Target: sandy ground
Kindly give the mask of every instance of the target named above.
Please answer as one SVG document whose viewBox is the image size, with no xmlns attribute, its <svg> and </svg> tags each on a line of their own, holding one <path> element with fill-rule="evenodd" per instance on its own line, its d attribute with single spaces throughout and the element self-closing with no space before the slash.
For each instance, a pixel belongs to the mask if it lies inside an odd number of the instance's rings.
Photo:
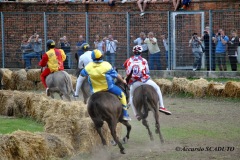
<svg viewBox="0 0 240 160">
<path fill-rule="evenodd" d="M 152 160 L 176 160 L 174 159 L 183 160 L 199 160 L 220 159 L 224 160 L 228 159 L 234 160 L 238 160 L 240 156 L 240 100 L 231 100 L 211 98 L 203 99 L 182 98 L 170 97 L 164 97 L 164 101 L 165 105 L 173 114 L 169 116 L 160 113 L 160 117 L 161 131 L 164 137 L 165 143 L 161 145 L 158 135 L 155 134 L 153 116 L 149 113 L 149 123 L 154 136 L 155 141 L 150 141 L 147 131 L 141 123 L 134 118 L 130 109 L 130 114 L 133 119 L 131 122 L 132 130 L 129 141 L 124 146 L 127 153 L 125 155 L 121 155 L 117 146 L 111 146 L 104 148 L 103 146 L 99 146 L 90 154 L 78 154 L 69 159 L 74 160 L 88 159 L 93 160 L 141 160 L 145 159 Z M 125 129 L 123 126 L 123 136 L 125 133 Z"/>
</svg>

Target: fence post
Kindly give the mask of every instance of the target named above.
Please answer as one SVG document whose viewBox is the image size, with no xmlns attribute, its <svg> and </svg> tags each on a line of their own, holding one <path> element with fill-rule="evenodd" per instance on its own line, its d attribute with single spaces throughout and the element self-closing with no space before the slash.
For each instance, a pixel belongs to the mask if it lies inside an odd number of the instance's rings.
<svg viewBox="0 0 240 160">
<path fill-rule="evenodd" d="M 212 24 L 212 10 L 209 10 L 209 30 L 210 28 L 209 33 L 209 70 L 212 71 L 212 32 L 213 34 L 212 27 L 213 27 Z"/>
<path fill-rule="evenodd" d="M 86 27 L 85 25 L 86 29 L 86 42 L 89 43 L 89 25 L 88 12 L 85 12 L 86 20 Z"/>
<path fill-rule="evenodd" d="M 43 16 L 44 20 L 44 35 L 45 49 L 45 53 L 47 50 L 47 45 L 46 47 L 47 37 L 47 23 L 46 14 L 44 11 L 43 14 L 44 18 Z"/>
<path fill-rule="evenodd" d="M 171 59 L 171 54 L 172 52 L 170 48 L 171 48 L 171 35 L 170 31 L 171 33 L 170 29 L 171 25 L 170 27 L 171 23 L 170 25 L 171 21 L 171 18 L 170 13 L 171 15 L 170 11 L 167 11 L 168 17 L 168 33 L 167 31 L 168 35 L 168 59 L 167 66 L 168 70 L 171 70 L 171 63 L 172 65 L 171 61 L 172 57 Z"/>
<path fill-rule="evenodd" d="M 5 68 L 5 47 L 4 44 L 5 46 L 4 41 L 4 16 L 2 11 L 1 14 L 1 24 L 2 38 L 2 68 Z"/>
<path fill-rule="evenodd" d="M 127 19 L 127 57 L 128 59 L 130 55 L 129 50 L 130 52 L 130 17 L 129 12 L 126 13 Z"/>
</svg>

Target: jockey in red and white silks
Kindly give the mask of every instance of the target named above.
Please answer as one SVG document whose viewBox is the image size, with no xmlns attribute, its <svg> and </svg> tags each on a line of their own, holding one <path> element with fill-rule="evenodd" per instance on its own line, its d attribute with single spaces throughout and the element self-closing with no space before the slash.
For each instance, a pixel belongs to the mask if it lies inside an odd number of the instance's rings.
<svg viewBox="0 0 240 160">
<path fill-rule="evenodd" d="M 169 111 L 164 107 L 162 94 L 160 89 L 158 85 L 153 81 L 149 78 L 151 78 L 149 74 L 149 68 L 147 60 L 141 57 L 142 49 L 143 48 L 139 45 L 135 46 L 134 45 L 133 50 L 134 56 L 133 56 L 126 60 L 123 66 L 125 67 L 126 73 L 128 77 L 131 73 L 132 74 L 130 80 L 129 79 L 130 91 L 130 99 L 129 104 L 131 105 L 135 116 L 137 116 L 135 107 L 134 106 L 132 99 L 133 99 L 133 94 L 135 89 L 140 86 L 144 84 L 147 84 L 152 86 L 156 91 L 159 97 L 160 102 L 160 106 L 159 111 L 169 115 L 172 113 Z"/>
</svg>

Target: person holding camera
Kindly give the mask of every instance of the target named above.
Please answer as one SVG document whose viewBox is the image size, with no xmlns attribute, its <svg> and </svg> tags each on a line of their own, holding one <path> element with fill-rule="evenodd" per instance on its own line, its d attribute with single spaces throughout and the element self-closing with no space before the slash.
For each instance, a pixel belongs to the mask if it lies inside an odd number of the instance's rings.
<svg viewBox="0 0 240 160">
<path fill-rule="evenodd" d="M 22 54 L 22 58 L 24 62 L 24 67 L 27 69 L 31 67 L 30 60 L 29 62 L 28 58 L 26 58 L 28 54 L 33 54 L 34 51 L 33 50 L 32 45 L 28 42 L 28 38 L 27 35 L 23 35 L 22 37 L 23 39 L 21 43 L 20 50 L 21 48 Z"/>
<path fill-rule="evenodd" d="M 119 43 L 116 39 L 115 41 L 112 35 L 109 35 L 107 39 L 106 38 L 104 39 L 106 47 L 106 51 L 105 55 L 106 57 L 106 61 L 108 61 L 114 68 L 115 66 L 115 56 L 117 48 L 117 44 Z"/>
<path fill-rule="evenodd" d="M 216 49 L 215 53 L 216 61 L 218 65 L 220 71 L 227 71 L 226 60 L 226 54 L 227 44 L 229 40 L 228 36 L 226 36 L 223 29 L 219 29 L 218 32 L 214 38 L 214 42 L 216 45 Z"/>
<path fill-rule="evenodd" d="M 236 31 L 235 29 L 231 31 L 232 36 L 229 41 L 228 44 L 228 55 L 231 66 L 232 71 L 237 71 L 237 55 L 238 55 L 237 51 L 239 43 L 239 37 L 237 35 L 237 29 Z"/>
<path fill-rule="evenodd" d="M 98 35 L 96 35 L 95 38 L 94 43 L 95 49 L 96 49 L 100 50 L 102 54 L 104 54 L 105 48 L 105 44 L 103 40 L 100 40 L 100 36 Z"/>
<path fill-rule="evenodd" d="M 66 61 L 64 61 L 64 68 L 67 69 L 71 69 L 72 63 L 71 47 L 69 42 L 68 41 L 66 36 L 62 36 L 64 37 L 61 37 L 58 43 L 60 49 L 62 49 L 65 53 L 67 57 Z"/>
<path fill-rule="evenodd" d="M 200 37 L 198 37 L 197 33 L 193 33 L 191 38 L 189 42 L 189 47 L 192 47 L 192 52 L 194 56 L 193 71 L 200 70 L 201 68 L 202 63 L 201 65 L 201 63 L 203 51 L 202 48 L 202 42 L 200 41 Z"/>
<path fill-rule="evenodd" d="M 213 35 L 210 37 L 209 33 L 210 33 L 210 29 L 209 26 L 206 26 L 204 31 L 204 35 L 201 38 L 201 39 L 204 43 L 204 47 L 205 57 L 207 70 L 208 72 L 211 68 L 211 71 L 215 71 L 215 44 L 213 40 L 213 39 L 215 36 L 215 34 L 211 34 Z M 210 57 L 210 47 L 209 42 L 210 38 L 211 38 L 212 49 L 212 53 Z M 210 64 L 210 60 L 211 62 L 211 67 Z"/>
<path fill-rule="evenodd" d="M 161 70 L 160 55 L 160 49 L 158 45 L 157 40 L 154 36 L 154 33 L 153 32 L 149 32 L 148 34 L 148 38 L 145 39 L 144 42 L 145 43 L 147 44 L 149 52 L 149 68 L 150 70 L 154 70 L 155 67 L 153 66 L 155 65 L 157 66 L 157 70 Z"/>
<path fill-rule="evenodd" d="M 141 56 L 146 59 L 148 59 L 148 48 L 147 44 L 144 43 L 144 41 L 146 38 L 146 36 L 144 32 L 141 32 L 139 38 L 138 38 L 134 40 L 134 44 L 137 45 L 142 46 L 143 50 Z"/>
</svg>

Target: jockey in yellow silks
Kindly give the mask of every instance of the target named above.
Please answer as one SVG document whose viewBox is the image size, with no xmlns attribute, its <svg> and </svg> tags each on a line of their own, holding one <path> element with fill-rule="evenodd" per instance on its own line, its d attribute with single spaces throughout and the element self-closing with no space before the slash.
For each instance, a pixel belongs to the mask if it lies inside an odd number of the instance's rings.
<svg viewBox="0 0 240 160">
<path fill-rule="evenodd" d="M 92 93 L 98 92 L 101 91 L 107 91 L 116 95 L 117 95 L 121 102 L 123 107 L 123 119 L 128 121 L 132 119 L 128 116 L 127 107 L 126 97 L 124 93 L 119 87 L 114 84 L 114 78 L 116 78 L 126 84 L 126 82 L 113 68 L 109 62 L 103 61 L 103 57 L 101 51 L 100 51 L 96 49 L 92 51 L 92 55 L 93 62 L 91 62 L 80 72 L 81 76 L 89 76 L 89 80 L 90 86 Z"/>
</svg>

